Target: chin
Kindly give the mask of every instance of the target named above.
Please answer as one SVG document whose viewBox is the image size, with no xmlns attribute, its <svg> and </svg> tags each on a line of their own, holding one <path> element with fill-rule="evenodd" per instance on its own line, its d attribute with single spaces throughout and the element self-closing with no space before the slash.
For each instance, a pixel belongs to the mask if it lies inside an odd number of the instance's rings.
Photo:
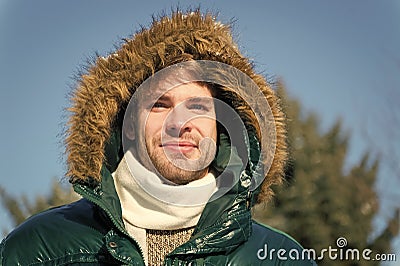
<svg viewBox="0 0 400 266">
<path fill-rule="evenodd" d="M 168 168 L 170 167 L 166 168 L 160 169 L 159 174 L 164 178 L 178 185 L 184 185 L 196 180 L 200 179 L 206 175 L 208 171 L 205 169 L 198 171 L 188 171 L 180 169 L 174 166 L 172 167 L 175 169 Z"/>
<path fill-rule="evenodd" d="M 208 173 L 208 165 L 202 165 L 203 163 L 195 162 L 197 163 L 191 163 L 191 159 L 182 158 L 182 154 L 178 154 L 172 158 L 167 158 L 164 153 L 154 153 L 150 154 L 150 158 L 153 164 L 153 169 L 157 169 L 158 175 L 174 183 L 179 185 L 183 185 L 202 178 Z"/>
</svg>

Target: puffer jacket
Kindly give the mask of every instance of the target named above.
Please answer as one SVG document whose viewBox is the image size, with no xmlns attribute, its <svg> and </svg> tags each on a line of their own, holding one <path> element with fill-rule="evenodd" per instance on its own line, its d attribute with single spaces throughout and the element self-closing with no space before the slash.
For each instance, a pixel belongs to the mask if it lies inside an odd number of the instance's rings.
<svg viewBox="0 0 400 266">
<path fill-rule="evenodd" d="M 249 188 L 256 171 L 254 167 L 262 154 L 260 131 L 249 107 L 232 95 L 225 94 L 225 100 L 238 111 L 248 131 L 246 165 L 235 170 L 239 180 L 226 194 L 206 204 L 199 221 L 189 241 L 172 251 L 165 259 L 164 265 L 316 265 L 312 260 L 301 259 L 303 249 L 294 239 L 282 232 L 254 221 L 251 217 L 251 207 L 258 203 L 267 201 L 272 196 L 271 185 L 281 183 L 287 155 L 284 116 L 279 107 L 279 101 L 262 76 L 256 74 L 249 60 L 241 55 L 232 39 L 229 27 L 219 23 L 209 14 L 203 15 L 198 10 L 184 14 L 178 10 L 169 17 L 165 16 L 155 20 L 149 29 L 144 29 L 125 42 L 116 52 L 105 58 L 101 56 L 80 78 L 72 100 L 71 114 L 66 135 L 66 148 L 68 167 L 67 175 L 75 190 L 83 198 L 75 202 L 36 214 L 19 226 L 2 241 L 0 248 L 0 265 L 144 265 L 142 252 L 137 242 L 128 234 L 123 223 L 121 206 L 114 184 L 112 174 L 123 156 L 121 136 L 121 119 L 127 103 L 137 87 L 155 72 L 170 65 L 187 60 L 207 60 L 216 61 L 233 66 L 248 75 L 257 85 L 267 100 L 273 114 L 276 136 L 276 145 L 270 167 L 262 184 L 254 190 Z M 216 169 L 224 169 L 231 150 L 229 145 L 222 136 L 218 152 L 213 164 Z"/>
<path fill-rule="evenodd" d="M 71 204 L 49 210 L 34 216 L 14 230 L 2 243 L 0 265 L 132 265 L 144 265 L 143 256 L 140 249 L 135 240 L 130 237 L 124 228 L 118 198 L 114 190 L 112 178 L 108 170 L 102 170 L 103 177 L 102 190 L 95 190 L 76 184 L 75 189 L 85 198 Z M 167 256 L 164 265 L 315 265 L 311 261 L 294 260 L 289 257 L 289 252 L 296 253 L 301 259 L 302 249 L 298 243 L 288 236 L 281 232 L 251 220 L 250 211 L 247 205 L 247 192 L 240 184 L 236 189 L 207 205 L 193 234 L 190 241 L 179 247 Z M 287 260 L 279 259 L 277 253 L 281 248 L 287 252 L 283 255 Z"/>
</svg>

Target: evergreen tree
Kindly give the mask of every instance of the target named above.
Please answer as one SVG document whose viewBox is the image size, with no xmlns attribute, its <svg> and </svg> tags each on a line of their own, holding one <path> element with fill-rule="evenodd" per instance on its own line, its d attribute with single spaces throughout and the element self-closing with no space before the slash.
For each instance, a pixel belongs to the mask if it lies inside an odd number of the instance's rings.
<svg viewBox="0 0 400 266">
<path fill-rule="evenodd" d="M 291 158 L 288 166 L 285 186 L 276 189 L 276 196 L 273 202 L 266 206 L 258 206 L 254 212 L 255 218 L 261 222 L 265 223 L 289 233 L 305 247 L 316 250 L 318 257 L 320 250 L 330 247 L 343 250 L 344 254 L 349 249 L 358 249 L 360 253 L 360 260 L 330 260 L 327 253 L 324 260 L 318 261 L 319 265 L 379 265 L 377 261 L 369 262 L 361 259 L 361 251 L 367 248 L 372 250 L 371 257 L 378 253 L 387 254 L 391 252 L 390 245 L 392 239 L 398 234 L 399 226 L 399 215 L 393 218 L 379 237 L 370 241 L 369 237 L 373 231 L 372 221 L 379 208 L 378 199 L 374 189 L 378 166 L 377 160 L 371 163 L 367 153 L 348 173 L 344 173 L 344 166 L 348 145 L 348 136 L 343 133 L 341 122 L 337 122 L 325 133 L 320 132 L 318 119 L 315 113 L 303 114 L 301 106 L 296 100 L 290 99 L 286 93 L 282 83 L 277 83 L 278 91 L 283 101 L 288 120 L 288 135 Z M 347 242 L 345 245 L 335 243 L 340 237 L 345 238 Z M 349 258 L 353 258 L 351 253 L 347 253 Z"/>
</svg>

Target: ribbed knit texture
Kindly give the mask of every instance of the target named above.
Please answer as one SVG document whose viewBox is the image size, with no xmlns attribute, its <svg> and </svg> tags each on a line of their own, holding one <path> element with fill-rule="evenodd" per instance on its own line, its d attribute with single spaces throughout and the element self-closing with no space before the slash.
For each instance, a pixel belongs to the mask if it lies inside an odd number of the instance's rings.
<svg viewBox="0 0 400 266">
<path fill-rule="evenodd" d="M 158 266 L 163 265 L 164 260 L 166 255 L 168 254 L 181 245 L 187 242 L 194 230 L 194 226 L 190 228 L 174 230 L 158 230 L 146 229 L 146 235 L 148 255 L 148 266 Z"/>
</svg>

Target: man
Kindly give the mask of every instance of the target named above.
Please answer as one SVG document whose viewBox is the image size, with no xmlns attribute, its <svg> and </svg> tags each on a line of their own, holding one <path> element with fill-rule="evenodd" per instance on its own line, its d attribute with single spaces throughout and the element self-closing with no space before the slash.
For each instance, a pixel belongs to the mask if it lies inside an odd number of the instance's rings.
<svg viewBox="0 0 400 266">
<path fill-rule="evenodd" d="M 271 196 L 271 185 L 281 183 L 287 155 L 284 116 L 279 107 L 279 101 L 263 77 L 255 73 L 250 62 L 240 53 L 232 39 L 229 27 L 215 21 L 214 16 L 196 11 L 185 14 L 178 12 L 154 21 L 151 27 L 138 33 L 107 58 L 101 58 L 82 76 L 72 99 L 71 115 L 65 143 L 68 163 L 68 175 L 75 191 L 83 197 L 79 201 L 43 212 L 30 218 L 2 241 L 0 252 L 0 265 L 244 265 L 313 265 L 313 260 L 301 259 L 302 247 L 286 234 L 251 220 L 251 208 L 254 204 L 267 201 Z"/>
</svg>

